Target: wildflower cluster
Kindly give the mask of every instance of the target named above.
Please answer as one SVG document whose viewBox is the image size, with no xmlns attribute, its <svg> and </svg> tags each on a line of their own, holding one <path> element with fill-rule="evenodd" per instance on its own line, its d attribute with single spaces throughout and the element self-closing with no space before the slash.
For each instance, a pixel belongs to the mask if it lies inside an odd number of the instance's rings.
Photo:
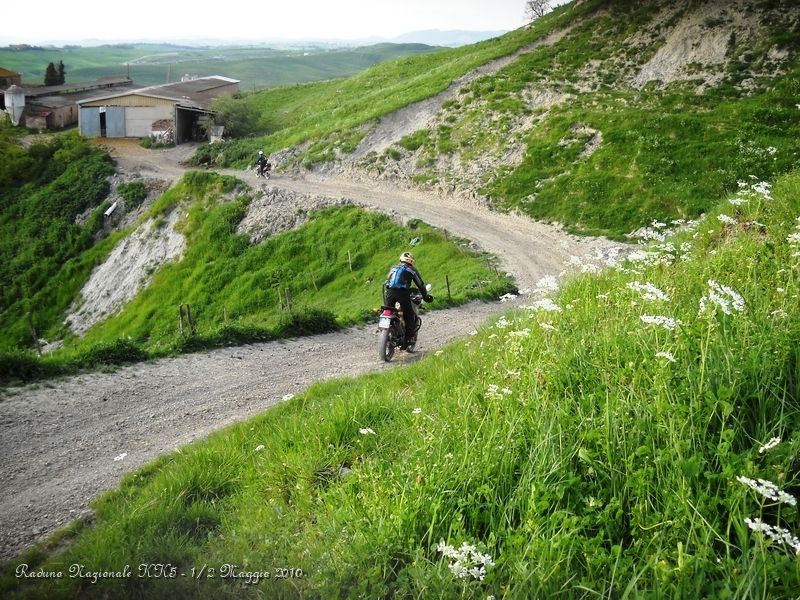
<svg viewBox="0 0 800 600">
<path fill-rule="evenodd" d="M 494 565 L 493 559 L 490 555 L 479 552 L 474 545 L 469 544 L 465 542 L 457 549 L 444 543 L 444 541 L 440 541 L 436 550 L 451 560 L 449 569 L 455 576 L 462 579 L 466 579 L 471 577 L 482 582 L 486 575 L 486 568 Z"/>
<path fill-rule="evenodd" d="M 669 296 L 651 283 L 642 283 L 638 281 L 634 281 L 627 284 L 627 288 L 639 292 L 644 300 L 653 301 L 659 300 L 669 302 L 670 300 Z"/>
<path fill-rule="evenodd" d="M 640 320 L 645 323 L 660 326 L 668 330 L 675 330 L 678 326 L 682 324 L 679 320 L 674 319 L 670 317 L 658 315 L 641 315 Z"/>
<path fill-rule="evenodd" d="M 779 489 L 777 485 L 767 480 L 761 479 L 754 480 L 743 476 L 738 476 L 736 480 L 747 486 L 768 499 L 793 506 L 797 506 L 797 500 L 789 494 Z"/>
<path fill-rule="evenodd" d="M 773 541 L 787 545 L 800 555 L 800 540 L 787 529 L 765 523 L 759 518 L 752 519 L 748 517 L 745 522 L 751 530 L 759 533 Z M 765 498 L 792 506 L 797 506 L 797 499 L 789 494 L 781 490 L 777 485 L 770 481 L 762 479 L 753 479 L 738 475 L 737 481 L 757 492 Z M 759 448 L 759 453 L 762 454 L 776 447 L 782 440 L 777 437 L 773 437 L 765 444 Z"/>
<path fill-rule="evenodd" d="M 501 388 L 495 384 L 490 384 L 485 395 L 487 399 L 498 400 L 502 400 L 506 396 L 513 394 L 512 390 L 505 388 Z"/>
<path fill-rule="evenodd" d="M 800 555 L 800 539 L 793 535 L 789 530 L 769 525 L 758 518 L 753 519 L 745 518 L 745 522 L 751 530 L 761 533 L 771 540 L 788 545 L 795 550 L 796 554 Z"/>
<path fill-rule="evenodd" d="M 711 304 L 718 306 L 725 314 L 730 315 L 734 312 L 743 312 L 745 308 L 745 302 L 741 295 L 729 287 L 719 284 L 713 280 L 708 280 L 709 292 L 700 299 L 700 312 L 704 313 Z"/>
<path fill-rule="evenodd" d="M 794 251 L 792 257 L 796 258 L 800 257 L 800 217 L 798 217 L 797 222 L 796 231 L 792 233 L 787 236 L 787 241 Z"/>
<path fill-rule="evenodd" d="M 776 447 L 781 442 L 781 438 L 777 437 L 773 437 L 765 444 L 759 448 L 759 454 L 762 454 Z"/>
<path fill-rule="evenodd" d="M 530 305 L 521 307 L 523 308 L 535 311 L 554 312 L 561 312 L 562 308 L 551 299 L 549 298 L 545 298 L 534 302 Z"/>
</svg>

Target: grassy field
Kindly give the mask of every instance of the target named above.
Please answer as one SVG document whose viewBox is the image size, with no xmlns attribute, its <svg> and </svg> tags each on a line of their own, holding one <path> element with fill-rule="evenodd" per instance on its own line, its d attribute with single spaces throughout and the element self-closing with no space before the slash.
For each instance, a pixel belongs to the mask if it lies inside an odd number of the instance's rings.
<svg viewBox="0 0 800 600">
<path fill-rule="evenodd" d="M 153 85 L 178 81 L 184 73 L 199 75 L 222 75 L 240 80 L 241 91 L 251 91 L 285 85 L 346 77 L 381 62 L 399 57 L 435 52 L 437 48 L 420 44 L 378 44 L 364 47 L 335 49 L 318 47 L 277 49 L 264 46 L 238 47 L 234 46 L 198 47 L 144 44 L 122 44 L 93 47 L 70 47 L 15 50 L 0 47 L 0 66 L 22 73 L 24 84 L 43 84 L 47 63 L 64 61 L 67 83 L 91 81 L 101 77 L 128 75 L 136 84 Z"/>
<path fill-rule="evenodd" d="M 118 572 L 132 564 L 131 578 L 16 580 L 9 565 L 1 582 L 6 597 L 225 598 L 424 598 L 641 597 L 790 598 L 800 586 L 797 452 L 800 444 L 798 261 L 800 251 L 800 173 L 776 182 L 747 186 L 702 221 L 685 225 L 678 235 L 657 224 L 648 236 L 658 239 L 602 275 L 574 275 L 541 284 L 526 308 L 506 314 L 474 337 L 404 370 L 321 384 L 258 417 L 186 447 L 129 476 L 120 489 L 95 502 L 96 522 L 66 534 L 67 550 L 50 558 L 42 548 L 23 558 L 31 570 L 68 572 L 70 565 L 84 565 L 85 572 Z M 171 577 L 138 577 L 139 564 L 164 565 Z"/>
</svg>

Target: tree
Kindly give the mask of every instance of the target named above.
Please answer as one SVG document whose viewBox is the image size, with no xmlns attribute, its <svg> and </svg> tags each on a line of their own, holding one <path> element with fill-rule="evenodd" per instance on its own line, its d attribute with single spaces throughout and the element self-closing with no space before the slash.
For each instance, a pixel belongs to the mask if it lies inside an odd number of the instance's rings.
<svg viewBox="0 0 800 600">
<path fill-rule="evenodd" d="M 53 62 L 50 62 L 46 69 L 44 80 L 44 86 L 54 86 L 59 84 L 59 76 L 55 66 Z"/>
<path fill-rule="evenodd" d="M 528 20 L 532 21 L 541 17 L 548 13 L 552 9 L 550 0 L 526 0 L 525 7 L 525 13 Z"/>
<path fill-rule="evenodd" d="M 65 67 L 63 61 L 59 61 L 58 70 L 58 81 L 59 85 L 63 85 L 65 82 Z"/>
</svg>

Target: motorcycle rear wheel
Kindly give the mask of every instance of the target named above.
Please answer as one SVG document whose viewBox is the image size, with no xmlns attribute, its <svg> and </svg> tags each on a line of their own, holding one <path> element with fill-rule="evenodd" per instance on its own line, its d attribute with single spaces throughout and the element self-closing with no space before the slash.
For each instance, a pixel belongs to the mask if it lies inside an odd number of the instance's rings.
<svg viewBox="0 0 800 600">
<path fill-rule="evenodd" d="M 382 361 L 389 362 L 394 355 L 396 347 L 396 341 L 392 333 L 392 328 L 387 328 L 389 329 L 382 330 L 379 337 L 379 342 L 378 349 L 379 357 Z"/>
</svg>

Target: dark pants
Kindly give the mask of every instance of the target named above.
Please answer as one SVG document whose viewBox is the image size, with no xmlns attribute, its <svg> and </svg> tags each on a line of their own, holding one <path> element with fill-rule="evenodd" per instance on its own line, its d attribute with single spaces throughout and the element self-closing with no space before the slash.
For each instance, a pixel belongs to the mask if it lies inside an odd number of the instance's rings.
<svg viewBox="0 0 800 600">
<path fill-rule="evenodd" d="M 385 303 L 388 306 L 394 307 L 396 302 L 400 304 L 402 310 L 405 323 L 406 340 L 412 340 L 416 339 L 416 315 L 410 298 L 411 290 L 407 288 L 386 288 Z"/>
</svg>

